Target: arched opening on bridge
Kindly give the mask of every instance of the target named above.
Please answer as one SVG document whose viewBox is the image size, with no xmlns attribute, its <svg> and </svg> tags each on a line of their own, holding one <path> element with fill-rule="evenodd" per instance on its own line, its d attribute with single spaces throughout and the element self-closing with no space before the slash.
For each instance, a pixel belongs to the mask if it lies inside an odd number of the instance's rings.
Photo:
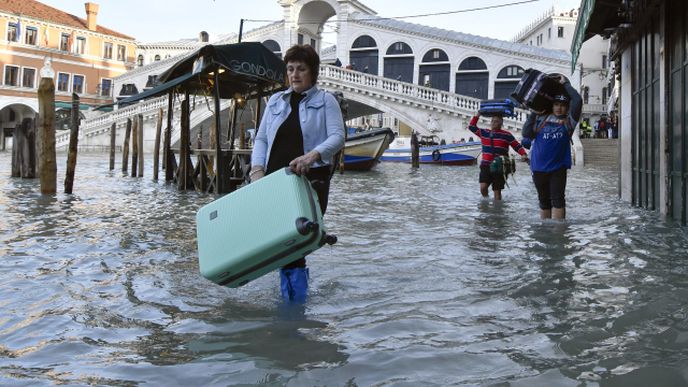
<svg viewBox="0 0 688 387">
<path fill-rule="evenodd" d="M 410 83 L 413 83 L 414 63 L 414 57 L 412 48 L 407 43 L 401 42 L 396 42 L 389 46 L 386 52 L 384 60 L 384 77 Z"/>
<path fill-rule="evenodd" d="M 459 66 L 456 75 L 456 80 L 455 93 L 481 99 L 488 99 L 489 81 L 489 73 L 486 65 L 484 61 L 477 57 L 469 57 L 462 61 Z"/>
<path fill-rule="evenodd" d="M 445 51 L 435 48 L 426 52 L 419 67 L 419 73 L 418 84 L 424 86 L 431 87 L 440 90 L 449 91 L 450 79 L 450 65 L 448 57 Z"/>
<path fill-rule="evenodd" d="M 0 149 L 5 151 L 9 138 L 13 137 L 14 128 L 21 123 L 26 118 L 34 118 L 37 116 L 37 112 L 31 107 L 27 105 L 19 103 L 11 104 L 0 109 Z"/>
<path fill-rule="evenodd" d="M 335 15 L 336 11 L 331 5 L 324 1 L 312 1 L 305 4 L 301 9 L 297 20 L 298 26 L 296 40 L 298 44 L 310 44 L 318 53 L 321 49 L 321 41 L 324 23 L 331 17 Z"/>
<path fill-rule="evenodd" d="M 517 65 L 510 65 L 501 69 L 495 81 L 493 98 L 497 99 L 502 98 L 508 98 L 517 86 L 524 72 L 523 68 Z"/>
<path fill-rule="evenodd" d="M 355 39 L 349 53 L 349 62 L 355 70 L 375 75 L 378 75 L 378 50 L 376 41 L 371 37 L 367 35 L 362 35 Z"/>
<path fill-rule="evenodd" d="M 261 43 L 265 46 L 276 55 L 281 58 L 282 58 L 282 54 L 280 44 L 274 40 L 270 39 L 264 41 Z"/>
</svg>

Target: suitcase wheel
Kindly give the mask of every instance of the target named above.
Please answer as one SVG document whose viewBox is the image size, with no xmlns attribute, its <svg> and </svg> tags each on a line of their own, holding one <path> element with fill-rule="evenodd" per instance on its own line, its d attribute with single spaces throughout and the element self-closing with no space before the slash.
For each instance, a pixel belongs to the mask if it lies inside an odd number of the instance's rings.
<svg viewBox="0 0 688 387">
<path fill-rule="evenodd" d="M 324 238 L 324 243 L 329 244 L 327 245 L 332 245 L 336 243 L 338 239 L 335 235 L 327 234 L 326 234 Z"/>
</svg>

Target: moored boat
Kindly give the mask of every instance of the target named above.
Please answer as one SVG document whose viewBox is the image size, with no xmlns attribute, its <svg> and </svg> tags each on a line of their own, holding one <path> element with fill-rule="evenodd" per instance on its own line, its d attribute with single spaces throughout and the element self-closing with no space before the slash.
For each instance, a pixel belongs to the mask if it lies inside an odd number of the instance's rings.
<svg viewBox="0 0 688 387">
<path fill-rule="evenodd" d="M 421 142 L 419 149 L 419 163 L 424 164 L 451 165 L 471 165 L 475 164 L 482 149 L 480 142 L 473 141 L 473 142 L 442 144 L 430 144 Z M 379 160 L 393 162 L 411 162 L 411 136 L 397 137 L 383 154 Z"/>
<path fill-rule="evenodd" d="M 382 155 L 394 138 L 394 134 L 390 128 L 377 128 L 349 134 L 345 143 L 344 152 L 344 170 L 350 170 L 365 171 L 369 170 L 378 163 Z"/>
</svg>

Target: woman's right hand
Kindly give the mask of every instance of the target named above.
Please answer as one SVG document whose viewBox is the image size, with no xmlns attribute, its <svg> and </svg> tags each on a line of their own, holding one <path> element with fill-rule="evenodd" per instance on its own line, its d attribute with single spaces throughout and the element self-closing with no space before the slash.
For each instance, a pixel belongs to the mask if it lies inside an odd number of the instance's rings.
<svg viewBox="0 0 688 387">
<path fill-rule="evenodd" d="M 252 183 L 260 179 L 265 176 L 265 173 L 262 171 L 260 171 L 252 175 L 250 175 Z"/>
</svg>

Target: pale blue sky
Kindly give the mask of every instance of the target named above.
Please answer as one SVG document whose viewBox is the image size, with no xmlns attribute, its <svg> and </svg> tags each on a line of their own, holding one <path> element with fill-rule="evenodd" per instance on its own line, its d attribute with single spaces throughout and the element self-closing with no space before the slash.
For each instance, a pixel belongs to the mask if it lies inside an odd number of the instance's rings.
<svg viewBox="0 0 688 387">
<path fill-rule="evenodd" d="M 281 20 L 283 13 L 277 0 L 90 0 L 100 5 L 98 24 L 131 36 L 142 42 L 154 42 L 196 37 L 202 29 L 213 35 L 238 32 L 241 19 Z M 505 40 L 509 40 L 553 5 L 566 9 L 577 8 L 581 0 L 539 0 L 534 2 L 495 9 L 429 17 L 404 19 L 405 21 Z M 378 16 L 387 17 L 403 16 L 454 11 L 522 1 L 518 0 L 436 0 L 416 1 L 394 0 L 361 0 L 362 3 L 376 11 Z M 85 19 L 84 0 L 39 0 L 44 3 Z M 245 31 L 255 28 L 265 23 L 246 22 L 244 26 Z M 324 46 L 332 44 L 334 39 L 326 36 Z"/>
</svg>

